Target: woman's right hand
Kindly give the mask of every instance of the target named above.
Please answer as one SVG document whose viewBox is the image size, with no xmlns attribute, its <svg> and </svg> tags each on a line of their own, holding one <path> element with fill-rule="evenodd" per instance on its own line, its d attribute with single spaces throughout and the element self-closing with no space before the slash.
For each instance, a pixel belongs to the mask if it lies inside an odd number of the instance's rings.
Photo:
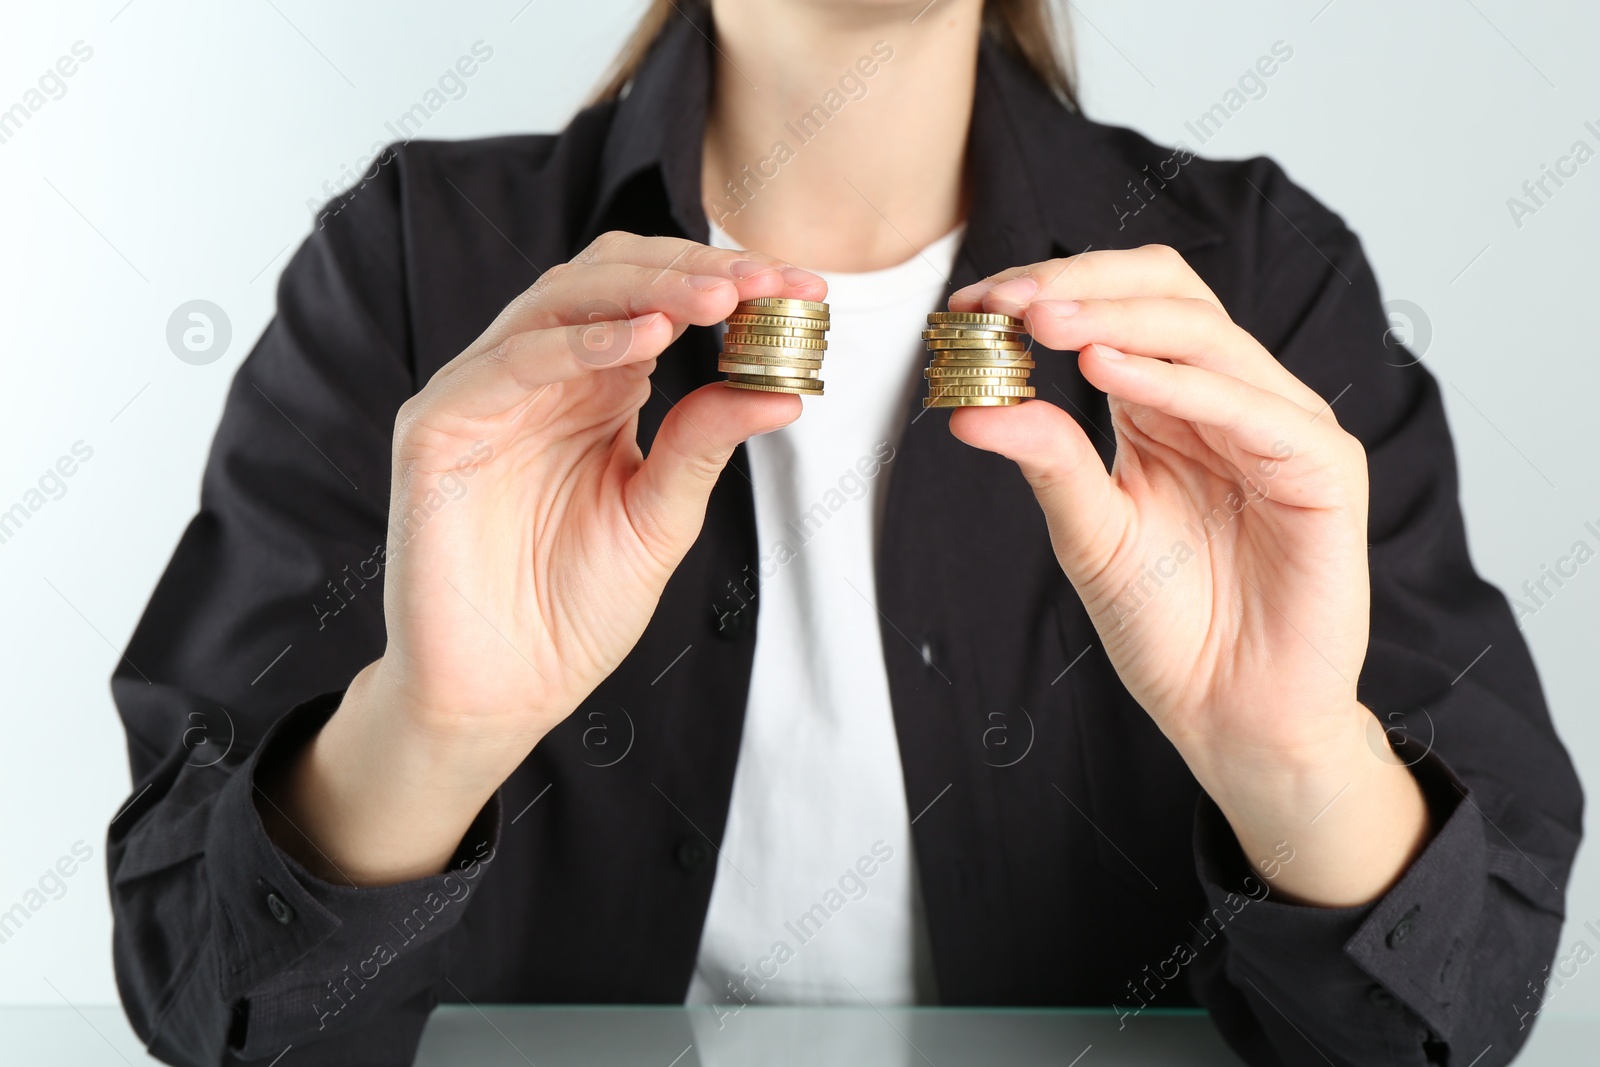
<svg viewBox="0 0 1600 1067">
<path fill-rule="evenodd" d="M 645 459 L 635 438 L 639 411 L 650 394 L 655 357 L 688 327 L 725 320 L 739 301 L 768 295 L 820 301 L 826 288 L 822 278 L 758 254 L 715 249 L 679 239 L 607 233 L 569 263 L 552 268 L 507 307 L 477 340 L 438 372 L 400 411 L 395 426 L 385 594 L 387 651 L 354 680 L 341 706 L 262 807 L 276 839 L 325 876 L 374 885 L 436 872 L 448 859 L 474 815 L 538 742 L 616 668 L 642 635 L 670 576 L 699 534 L 711 489 L 737 445 L 754 435 L 781 427 L 800 415 L 799 397 L 707 385 L 680 400 L 665 418 Z"/>
</svg>

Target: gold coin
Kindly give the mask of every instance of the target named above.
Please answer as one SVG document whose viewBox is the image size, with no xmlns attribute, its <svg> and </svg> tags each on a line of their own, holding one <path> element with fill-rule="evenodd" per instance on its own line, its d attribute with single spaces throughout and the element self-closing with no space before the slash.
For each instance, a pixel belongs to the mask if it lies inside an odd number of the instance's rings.
<svg viewBox="0 0 1600 1067">
<path fill-rule="evenodd" d="M 945 365 L 933 365 L 924 369 L 924 376 L 931 379 L 941 379 L 958 378 L 978 375 L 992 377 L 1010 377 L 1025 380 L 1029 377 L 1030 368 L 1006 367 L 992 367 L 981 365 L 966 367 L 952 367 Z"/>
<path fill-rule="evenodd" d="M 729 374 L 728 380 L 735 383 L 789 388 L 803 390 L 820 390 L 822 383 L 821 379 L 762 374 Z"/>
<path fill-rule="evenodd" d="M 941 395 L 956 395 L 954 389 L 988 389 L 995 386 L 1017 387 L 1022 385 L 1021 379 L 1011 378 L 984 378 L 975 375 L 974 378 L 935 378 L 928 383 L 928 396 L 933 397 L 941 397 Z"/>
<path fill-rule="evenodd" d="M 723 340 L 723 348 L 775 348 L 794 355 L 799 358 L 820 359 L 826 355 L 826 342 L 820 342 L 816 339 L 739 333 L 728 333 Z"/>
<path fill-rule="evenodd" d="M 801 387 L 786 385 L 775 385 L 746 381 L 737 381 L 730 378 L 725 383 L 728 387 L 757 391 L 781 392 L 802 395 L 823 395 L 820 381 L 815 383 L 816 388 Z"/>
<path fill-rule="evenodd" d="M 924 329 L 921 333 L 922 339 L 967 339 L 998 342 L 1019 342 L 1024 335 L 1014 332 L 980 329 L 970 329 L 946 327 Z"/>
<path fill-rule="evenodd" d="M 935 383 L 930 383 L 929 396 L 999 396 L 1032 397 L 1036 395 L 1036 389 L 1032 386 L 1006 384 L 1002 385 L 957 385 L 945 386 Z"/>
<path fill-rule="evenodd" d="M 955 379 L 931 379 L 926 382 L 928 395 L 957 395 L 961 389 L 971 388 L 1003 387 L 1010 388 L 1032 388 L 1025 379 L 981 376 Z"/>
<path fill-rule="evenodd" d="M 988 407 L 1013 406 L 1021 402 L 1021 398 L 1013 397 L 978 396 L 941 396 L 924 398 L 921 405 L 925 408 Z"/>
<path fill-rule="evenodd" d="M 929 366 L 960 368 L 986 368 L 997 367 L 1018 368 L 1030 370 L 1036 366 L 1036 362 L 1029 359 L 986 358 L 965 354 L 956 356 L 949 352 L 942 351 L 930 362 Z"/>
<path fill-rule="evenodd" d="M 926 317 L 929 325 L 968 324 L 1019 330 L 1026 328 L 1023 319 L 993 313 L 956 312 L 933 312 Z"/>
<path fill-rule="evenodd" d="M 753 354 L 793 354 L 799 358 L 812 358 L 821 359 L 827 347 L 827 341 L 809 338 L 783 338 L 780 343 L 771 343 L 774 339 L 760 335 L 761 339 L 752 341 L 743 338 L 756 336 L 730 332 L 723 339 L 724 350 L 746 352 Z"/>
<path fill-rule="evenodd" d="M 793 354 L 775 355 L 777 356 L 725 351 L 719 354 L 719 360 L 726 362 L 737 362 L 754 365 L 785 367 L 792 367 L 800 369 L 819 369 L 822 365 L 822 359 L 800 358 Z"/>
<path fill-rule="evenodd" d="M 928 359 L 938 362 L 970 363 L 974 360 L 984 363 L 1031 363 L 1035 356 L 1026 349 L 928 349 Z"/>
<path fill-rule="evenodd" d="M 999 351 L 1021 351 L 1029 347 L 1026 342 L 1015 340 L 996 341 L 967 338 L 935 338 L 924 340 L 928 350 L 933 351 L 948 349 L 985 349 Z"/>
<path fill-rule="evenodd" d="M 775 326 L 754 324 L 741 324 L 736 326 L 730 326 L 726 332 L 729 336 L 733 334 L 768 337 L 793 337 L 820 340 L 825 340 L 827 335 L 826 330 Z"/>
<path fill-rule="evenodd" d="M 828 303 L 807 301 L 789 298 L 767 297 L 741 301 L 735 312 L 744 312 L 756 309 L 770 309 L 756 313 L 777 314 L 818 319 L 827 319 L 829 315 Z"/>
<path fill-rule="evenodd" d="M 729 325 L 754 325 L 771 326 L 812 330 L 828 328 L 829 320 L 735 312 L 725 320 Z"/>
<path fill-rule="evenodd" d="M 757 376 L 800 378 L 817 378 L 821 370 L 789 366 L 780 366 L 741 363 L 728 361 L 719 361 L 717 368 L 719 372 L 726 373 Z"/>
</svg>

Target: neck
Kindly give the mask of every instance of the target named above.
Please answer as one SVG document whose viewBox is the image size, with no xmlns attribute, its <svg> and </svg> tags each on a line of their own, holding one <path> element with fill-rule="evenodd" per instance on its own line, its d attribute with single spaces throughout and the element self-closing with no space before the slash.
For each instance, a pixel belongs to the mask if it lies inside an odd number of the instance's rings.
<svg viewBox="0 0 1600 1067">
<path fill-rule="evenodd" d="M 982 0 L 944 0 L 912 20 L 924 3 L 801 4 L 788 0 L 714 0 L 715 72 L 704 146 L 702 188 L 708 217 L 743 245 L 816 270 L 869 271 L 904 262 L 964 219 L 963 162 L 975 83 Z"/>
</svg>

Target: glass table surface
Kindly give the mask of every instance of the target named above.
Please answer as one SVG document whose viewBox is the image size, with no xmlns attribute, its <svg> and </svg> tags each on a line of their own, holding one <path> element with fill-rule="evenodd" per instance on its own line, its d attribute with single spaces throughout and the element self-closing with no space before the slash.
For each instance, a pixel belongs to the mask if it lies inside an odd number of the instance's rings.
<svg viewBox="0 0 1600 1067">
<path fill-rule="evenodd" d="M 1149 1010 L 1125 1019 L 1110 1011 L 836 1007 L 749 1007 L 720 1018 L 705 1007 L 612 1007 L 447 1005 L 433 1013 L 416 1060 L 418 1067 L 725 1067 L 832 1067 L 858 1064 L 885 1067 L 1235 1067 L 1239 1065 L 1202 1012 Z M 147 1055 L 117 1005 L 58 1005 L 0 1007 L 0 1063 L 71 1067 L 148 1067 L 159 1062 Z M 1600 1017 L 1552 1014 L 1539 1020 L 1517 1067 L 1562 1067 L 1599 1062 Z M 1460 1064 L 1500 1062 L 1486 1050 L 1470 1050 Z M 1307 1044 L 1301 1063 L 1320 1066 L 1326 1059 Z M 291 1047 L 276 1067 L 294 1067 Z"/>
</svg>

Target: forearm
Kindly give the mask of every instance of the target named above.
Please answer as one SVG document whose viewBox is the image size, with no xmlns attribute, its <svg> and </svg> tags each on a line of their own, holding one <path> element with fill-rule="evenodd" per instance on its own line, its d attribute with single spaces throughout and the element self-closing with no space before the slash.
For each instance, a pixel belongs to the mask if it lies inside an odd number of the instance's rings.
<svg viewBox="0 0 1600 1067">
<path fill-rule="evenodd" d="M 296 756 L 264 775 L 255 803 L 274 842 L 314 874 L 330 882 L 358 886 L 388 885 L 442 873 L 459 847 L 464 834 L 503 781 L 526 756 L 532 744 L 424 730 L 401 707 L 407 698 L 385 677 L 381 658 L 357 673 L 335 714 Z"/>
<path fill-rule="evenodd" d="M 1378 899 L 1397 882 L 1430 840 L 1432 829 L 1427 802 L 1411 770 L 1391 753 L 1370 712 L 1356 704 L 1350 712 L 1349 725 L 1332 742 L 1303 757 L 1277 759 L 1257 767 L 1248 756 L 1217 763 L 1206 789 L 1227 819 L 1253 868 L 1271 875 L 1274 892 L 1287 902 L 1326 907 L 1355 907 Z M 1285 845 L 1292 850 L 1293 862 L 1283 863 Z"/>
</svg>

